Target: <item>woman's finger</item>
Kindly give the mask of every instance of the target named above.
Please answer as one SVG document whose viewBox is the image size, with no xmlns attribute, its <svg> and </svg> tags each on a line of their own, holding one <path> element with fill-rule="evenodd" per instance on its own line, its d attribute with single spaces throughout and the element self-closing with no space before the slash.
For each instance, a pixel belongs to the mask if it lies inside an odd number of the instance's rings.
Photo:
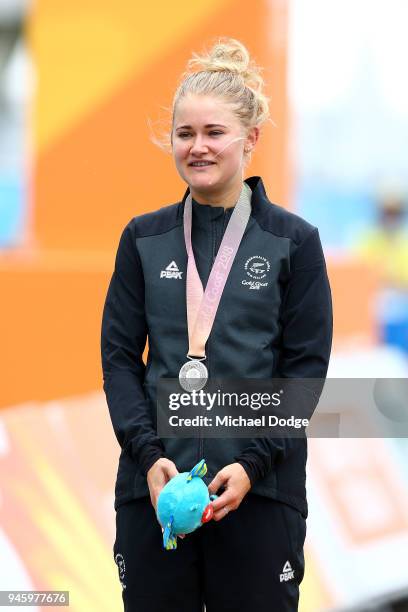
<svg viewBox="0 0 408 612">
<path fill-rule="evenodd" d="M 214 514 L 222 510 L 225 506 L 229 507 L 237 501 L 237 497 L 232 490 L 226 490 L 223 494 L 216 499 L 211 502 L 214 512 Z"/>
<path fill-rule="evenodd" d="M 218 521 L 226 517 L 233 509 L 231 506 L 225 505 L 222 508 L 213 514 L 212 520 Z"/>
</svg>

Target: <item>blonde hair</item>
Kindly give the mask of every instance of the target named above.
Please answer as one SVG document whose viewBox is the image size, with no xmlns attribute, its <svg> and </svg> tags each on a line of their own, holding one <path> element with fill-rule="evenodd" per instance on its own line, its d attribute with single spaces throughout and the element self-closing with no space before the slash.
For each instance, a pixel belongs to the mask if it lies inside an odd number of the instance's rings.
<svg viewBox="0 0 408 612">
<path fill-rule="evenodd" d="M 153 142 L 168 152 L 172 152 L 172 135 L 177 105 L 181 99 L 189 94 L 218 96 L 232 107 L 232 111 L 241 123 L 244 129 L 248 130 L 254 126 L 259 127 L 268 120 L 274 123 L 269 116 L 269 99 L 263 92 L 264 80 L 261 75 L 262 69 L 252 60 L 246 47 L 239 41 L 233 38 L 221 37 L 215 43 L 209 51 L 205 51 L 201 54 L 193 53 L 192 57 L 187 64 L 187 69 L 182 75 L 174 96 L 171 111 L 171 128 L 166 130 L 163 138 L 159 139 L 152 137 Z M 245 153 L 248 161 L 250 153 Z"/>
</svg>

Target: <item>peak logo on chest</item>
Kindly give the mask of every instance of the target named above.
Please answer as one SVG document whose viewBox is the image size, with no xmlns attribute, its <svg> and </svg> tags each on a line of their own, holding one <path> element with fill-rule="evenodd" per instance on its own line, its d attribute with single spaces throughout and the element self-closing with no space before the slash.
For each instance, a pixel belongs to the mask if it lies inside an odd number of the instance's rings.
<svg viewBox="0 0 408 612">
<path fill-rule="evenodd" d="M 175 261 L 173 259 L 164 270 L 161 270 L 160 274 L 160 278 L 177 279 L 182 279 L 182 271 L 180 271 Z"/>
</svg>

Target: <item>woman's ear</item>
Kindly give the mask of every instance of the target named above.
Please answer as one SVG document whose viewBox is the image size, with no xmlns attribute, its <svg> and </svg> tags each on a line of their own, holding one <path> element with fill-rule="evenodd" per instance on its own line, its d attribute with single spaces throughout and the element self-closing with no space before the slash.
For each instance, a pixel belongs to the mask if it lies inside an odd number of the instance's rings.
<svg viewBox="0 0 408 612">
<path fill-rule="evenodd" d="M 252 151 L 256 144 L 259 138 L 259 131 L 260 133 L 259 127 L 255 126 L 253 126 L 249 131 L 246 140 L 245 147 L 244 149 L 246 153 L 250 153 Z"/>
</svg>

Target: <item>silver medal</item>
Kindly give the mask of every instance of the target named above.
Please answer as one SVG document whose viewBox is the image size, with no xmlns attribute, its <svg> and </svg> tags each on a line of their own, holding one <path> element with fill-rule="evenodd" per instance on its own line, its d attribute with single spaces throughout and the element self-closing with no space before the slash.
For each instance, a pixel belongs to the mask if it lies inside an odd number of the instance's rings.
<svg viewBox="0 0 408 612">
<path fill-rule="evenodd" d="M 206 385 L 208 378 L 208 371 L 205 365 L 200 361 L 193 359 L 185 363 L 181 368 L 179 374 L 179 380 L 180 384 L 186 391 L 201 390 Z"/>
</svg>

